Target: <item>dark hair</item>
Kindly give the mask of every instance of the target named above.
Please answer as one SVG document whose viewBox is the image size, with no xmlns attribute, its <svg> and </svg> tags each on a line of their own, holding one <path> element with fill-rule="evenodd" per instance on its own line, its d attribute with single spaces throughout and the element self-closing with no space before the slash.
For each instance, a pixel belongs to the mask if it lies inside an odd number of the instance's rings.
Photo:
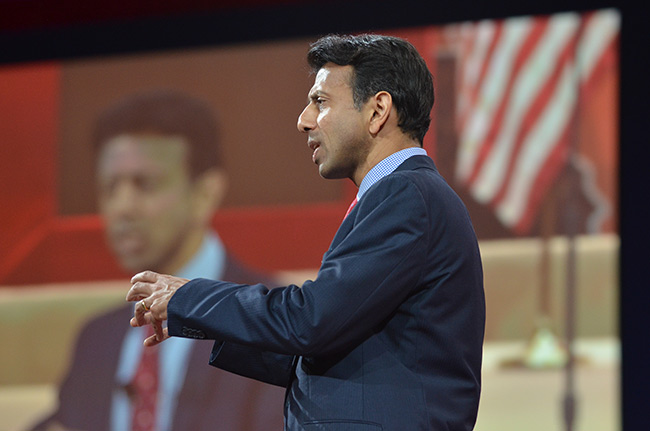
<svg viewBox="0 0 650 431">
<path fill-rule="evenodd" d="M 327 63 L 332 63 L 342 66 L 354 66 L 354 73 L 351 84 L 355 106 L 359 109 L 372 96 L 380 91 L 386 91 L 391 94 L 399 119 L 398 125 L 402 131 L 422 143 L 430 124 L 430 114 L 434 101 L 434 95 L 432 77 L 422 57 L 410 43 L 400 38 L 380 35 L 365 34 L 356 36 L 328 35 L 312 44 L 307 56 L 308 63 L 315 73 Z"/>
<path fill-rule="evenodd" d="M 153 90 L 128 96 L 111 105 L 100 114 L 96 122 L 93 139 L 96 151 L 109 139 L 122 134 L 153 133 L 168 135 L 179 135 L 187 139 L 190 148 L 189 163 L 190 175 L 194 178 L 212 167 L 219 167 L 223 164 L 218 143 L 218 128 L 215 114 L 206 102 L 173 90 Z"/>
</svg>

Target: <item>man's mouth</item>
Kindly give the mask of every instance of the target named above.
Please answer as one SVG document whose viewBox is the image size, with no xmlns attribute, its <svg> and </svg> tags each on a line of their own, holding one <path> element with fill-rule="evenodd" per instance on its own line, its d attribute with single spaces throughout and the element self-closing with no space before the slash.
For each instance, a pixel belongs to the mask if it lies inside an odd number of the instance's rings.
<svg viewBox="0 0 650 431">
<path fill-rule="evenodd" d="M 309 140 L 308 145 L 312 150 L 313 151 L 312 156 L 312 161 L 315 163 L 317 163 L 317 157 L 319 152 L 320 146 L 321 145 L 314 141 L 310 141 Z"/>
<path fill-rule="evenodd" d="M 130 229 L 118 228 L 111 231 L 111 238 L 113 246 L 119 254 L 127 254 L 125 255 L 141 253 L 145 245 L 145 238 L 143 234 L 136 229 Z"/>
</svg>

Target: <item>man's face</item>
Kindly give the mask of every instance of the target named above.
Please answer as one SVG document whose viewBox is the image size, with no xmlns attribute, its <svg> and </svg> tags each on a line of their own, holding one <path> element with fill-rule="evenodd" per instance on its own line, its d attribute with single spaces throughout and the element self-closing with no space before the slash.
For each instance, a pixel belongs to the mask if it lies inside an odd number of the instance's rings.
<svg viewBox="0 0 650 431">
<path fill-rule="evenodd" d="M 318 165 L 320 175 L 326 179 L 351 178 L 356 184 L 360 167 L 365 161 L 370 150 L 370 146 L 363 114 L 363 110 L 358 110 L 354 105 L 352 89 L 350 85 L 353 74 L 353 66 L 339 66 L 328 63 L 319 70 L 316 76 L 314 84 L 309 93 L 309 102 L 299 117 L 298 122 L 298 129 L 308 134 L 308 145 L 313 150 L 312 161 Z"/>
<path fill-rule="evenodd" d="M 162 271 L 181 249 L 193 222 L 190 203 L 192 185 L 187 168 L 188 146 L 181 136 L 145 135 L 123 135 L 112 138 L 103 145 L 98 161 L 99 208 L 106 225 L 106 233 L 109 244 L 124 268 L 135 272 L 147 269 Z"/>
</svg>

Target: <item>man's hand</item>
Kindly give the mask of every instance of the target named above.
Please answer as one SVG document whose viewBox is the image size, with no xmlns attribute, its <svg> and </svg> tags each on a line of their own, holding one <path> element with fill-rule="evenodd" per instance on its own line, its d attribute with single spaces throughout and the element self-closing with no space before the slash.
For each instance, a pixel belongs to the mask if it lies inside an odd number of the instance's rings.
<svg viewBox="0 0 650 431">
<path fill-rule="evenodd" d="M 134 276 L 131 280 L 132 286 L 126 296 L 126 301 L 139 301 L 135 308 L 134 316 L 130 322 L 131 326 L 137 327 L 152 324 L 156 333 L 144 341 L 145 346 L 152 346 L 158 344 L 166 339 L 170 337 L 167 328 L 163 328 L 163 323 L 167 318 L 167 306 L 174 293 L 190 280 L 161 274 L 150 271 L 144 271 Z"/>
</svg>

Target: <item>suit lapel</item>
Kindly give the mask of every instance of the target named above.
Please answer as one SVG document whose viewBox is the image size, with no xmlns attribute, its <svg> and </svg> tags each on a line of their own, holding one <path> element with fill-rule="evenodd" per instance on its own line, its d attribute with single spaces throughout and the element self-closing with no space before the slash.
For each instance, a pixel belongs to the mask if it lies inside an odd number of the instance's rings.
<svg viewBox="0 0 650 431">
<path fill-rule="evenodd" d="M 437 172 L 437 169 L 433 161 L 430 157 L 422 155 L 416 155 L 418 156 L 413 156 L 407 159 L 396 168 L 394 172 L 410 170 L 425 169 L 430 169 Z M 351 213 L 350 216 L 346 217 L 341 224 L 334 237 L 328 250 L 323 257 L 323 262 L 334 248 L 348 235 L 355 225 L 355 218 Z M 369 190 L 370 190 L 378 184 L 374 184 Z"/>
</svg>

